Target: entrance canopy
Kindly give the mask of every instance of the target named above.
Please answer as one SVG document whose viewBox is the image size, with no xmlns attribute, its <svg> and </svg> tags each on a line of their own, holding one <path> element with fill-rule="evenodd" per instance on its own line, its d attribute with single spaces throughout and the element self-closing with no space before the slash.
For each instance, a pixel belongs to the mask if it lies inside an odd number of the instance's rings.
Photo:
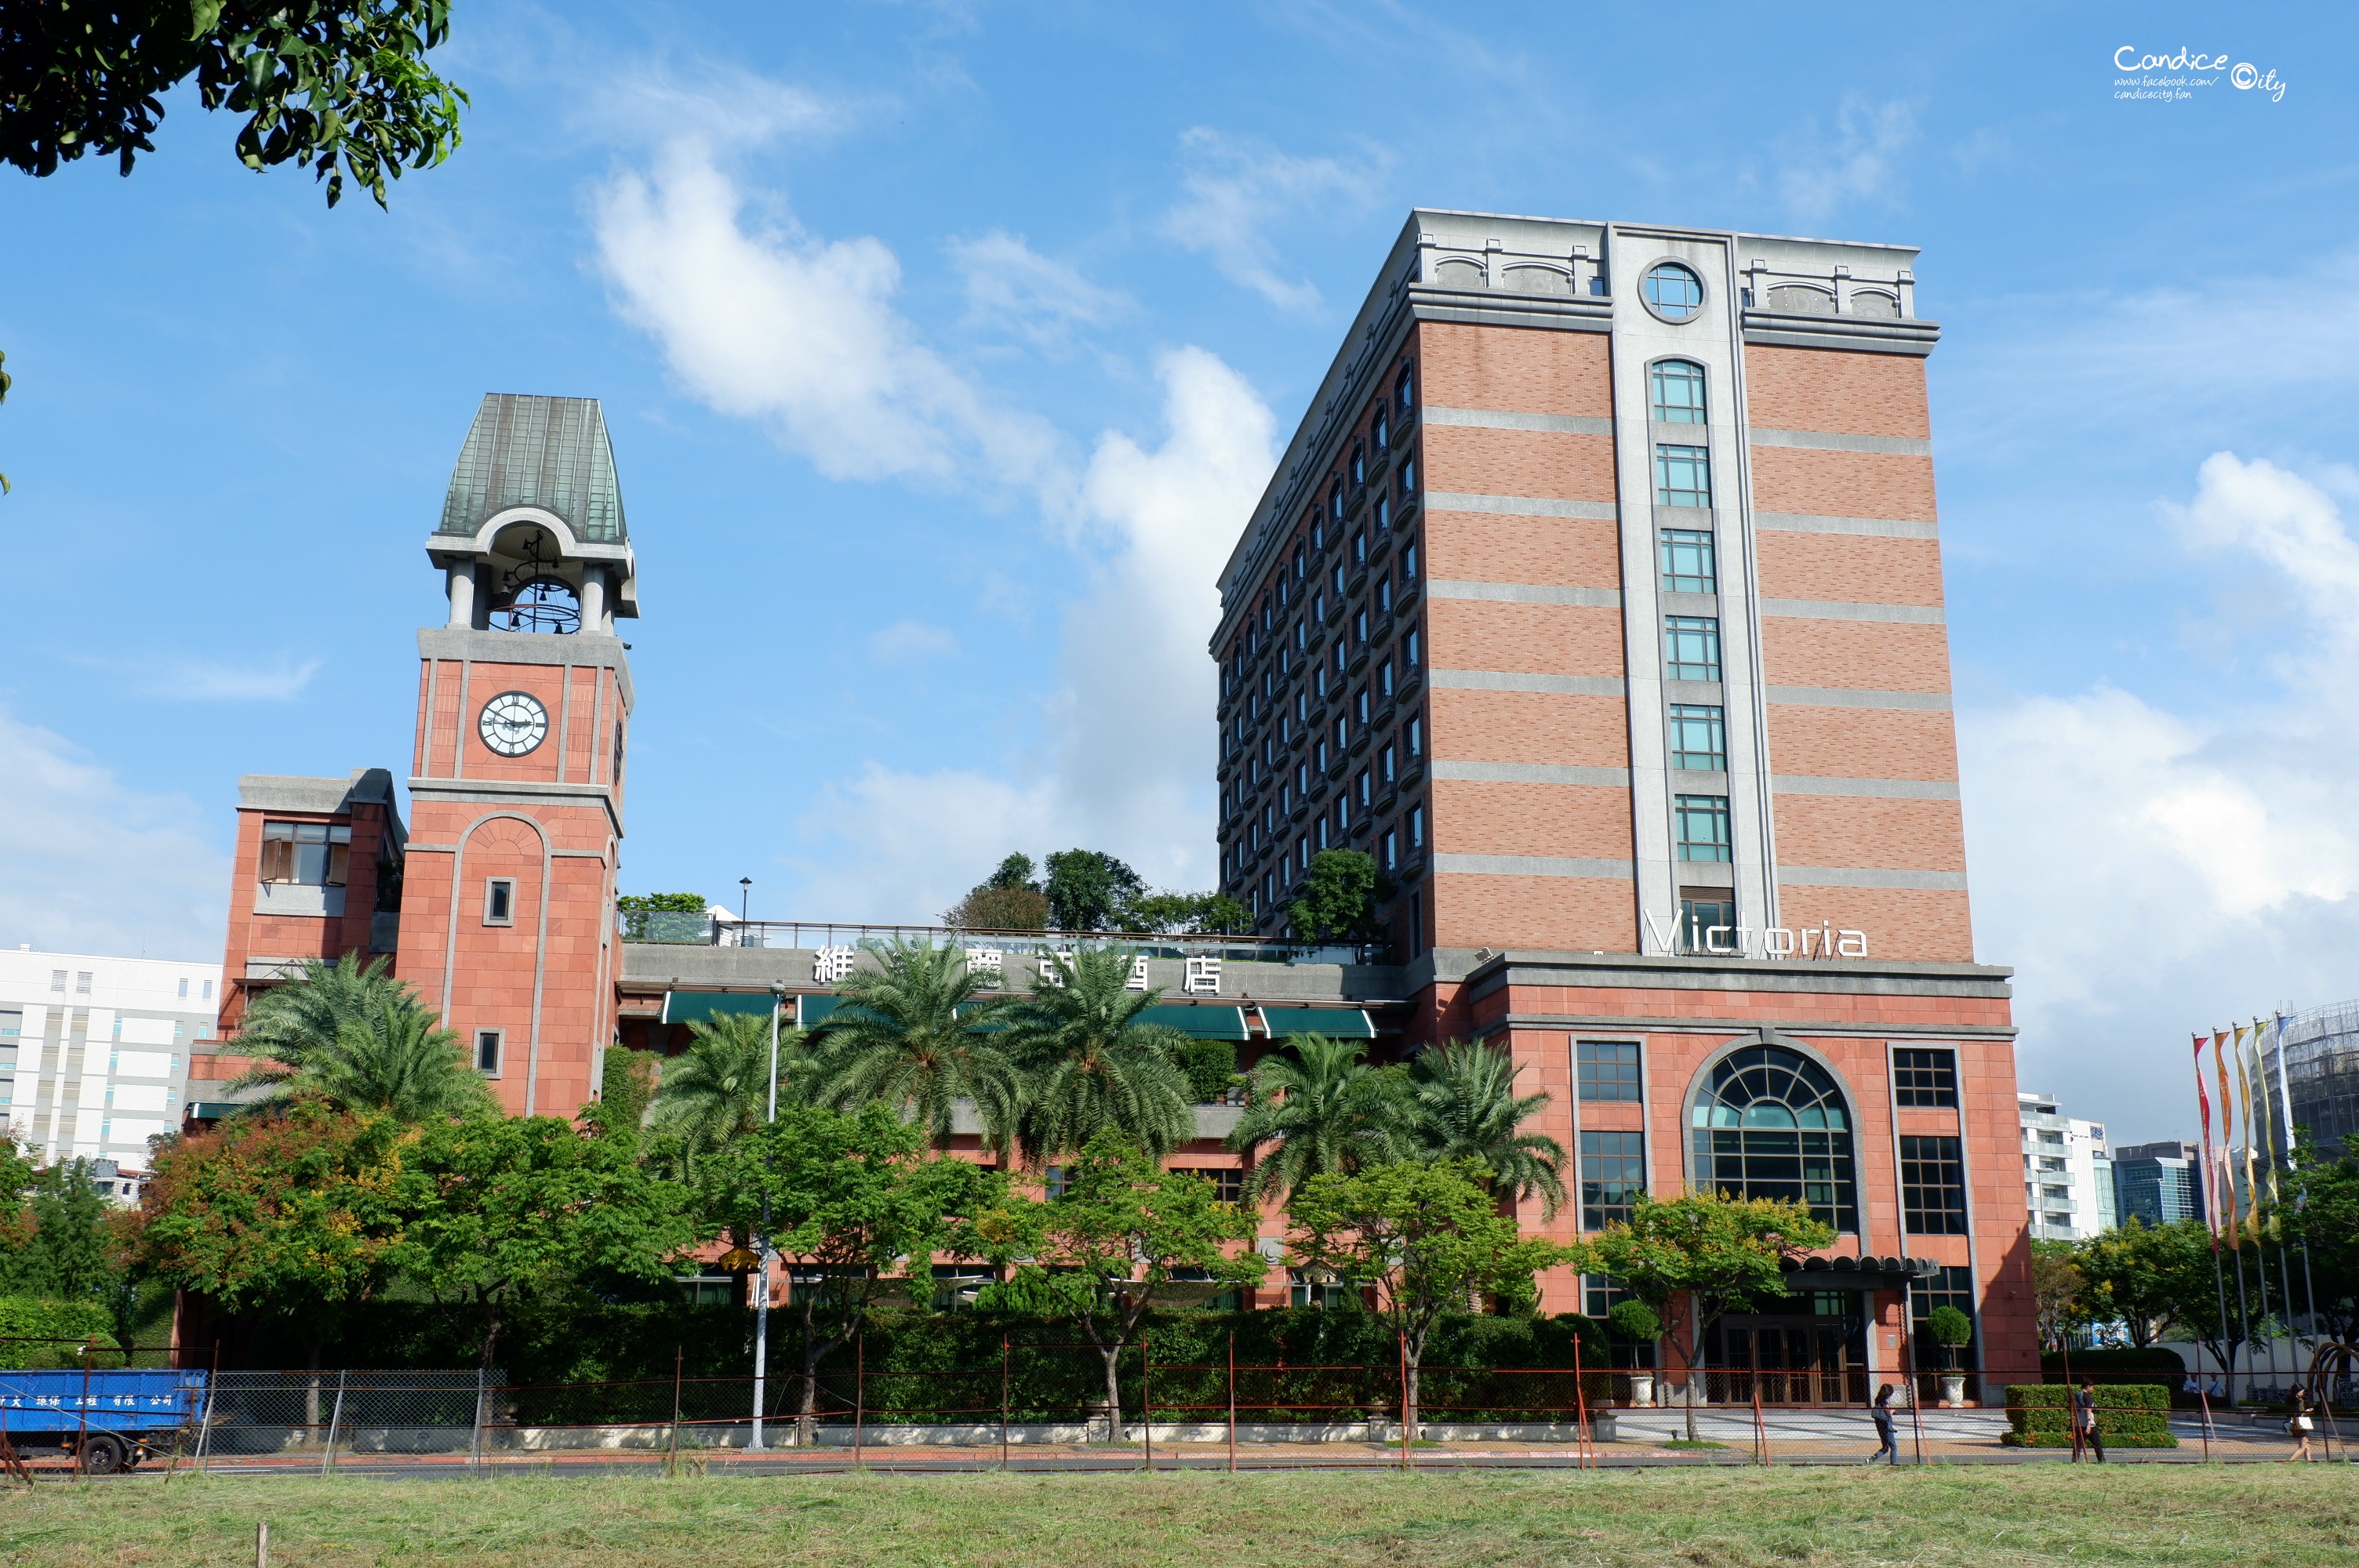
<svg viewBox="0 0 2359 1568">
<path fill-rule="evenodd" d="M 1364 1009 L 1266 1006 L 1258 1009 L 1272 1039 L 1281 1039 L 1292 1035 L 1315 1033 L 1336 1039 L 1373 1039 L 1375 1032 Z"/>
<path fill-rule="evenodd" d="M 777 998 L 767 993 L 667 990 L 659 1020 L 664 1025 L 710 1022 L 719 1017 L 730 1015 L 768 1016 L 776 1006 L 791 1002 L 791 999 Z"/>
</svg>

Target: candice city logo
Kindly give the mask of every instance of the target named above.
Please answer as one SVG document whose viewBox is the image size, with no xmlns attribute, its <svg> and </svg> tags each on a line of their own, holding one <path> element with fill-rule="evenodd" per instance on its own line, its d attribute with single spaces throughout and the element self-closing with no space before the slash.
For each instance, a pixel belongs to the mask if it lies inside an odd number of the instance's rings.
<svg viewBox="0 0 2359 1568">
<path fill-rule="evenodd" d="M 2114 99 L 2125 102 L 2170 103 L 2192 100 L 2199 91 L 2225 83 L 2236 91 L 2257 93 L 2273 103 L 2281 101 L 2288 84 L 2272 69 L 2265 70 L 2248 62 L 2231 63 L 2226 55 L 2191 51 L 2182 47 L 2169 54 L 2147 52 L 2133 43 L 2115 49 L 2111 60 L 2115 70 Z"/>
</svg>

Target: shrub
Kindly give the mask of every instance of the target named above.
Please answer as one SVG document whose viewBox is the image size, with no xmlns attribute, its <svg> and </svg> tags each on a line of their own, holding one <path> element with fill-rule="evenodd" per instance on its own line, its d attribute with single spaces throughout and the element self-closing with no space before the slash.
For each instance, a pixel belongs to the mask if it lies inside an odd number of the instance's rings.
<svg viewBox="0 0 2359 1568">
<path fill-rule="evenodd" d="M 2096 1384 L 2097 1432 L 2107 1445 L 2127 1448 L 2168 1448 L 2179 1445 L 2169 1428 L 2169 1390 L 2151 1383 Z M 2071 1447 L 2072 1442 L 2070 1402 L 2076 1386 L 2045 1382 L 2038 1385 L 2008 1385 L 2005 1390 L 2011 1430 L 2001 1439 L 2006 1445 L 2023 1447 Z"/>
<path fill-rule="evenodd" d="M 100 1351 L 118 1349 L 109 1312 L 96 1302 L 69 1302 L 17 1296 L 0 1297 L 0 1369 L 77 1367 L 81 1365 L 80 1343 L 94 1340 Z M 98 1366 L 120 1365 L 116 1357 L 100 1357 Z M 71 1342 L 44 1344 L 38 1341 Z"/>
<path fill-rule="evenodd" d="M 1237 1055 L 1234 1041 L 1194 1038 L 1176 1051 L 1177 1064 L 1187 1078 L 1196 1104 L 1206 1104 L 1216 1100 L 1236 1079 Z"/>
</svg>

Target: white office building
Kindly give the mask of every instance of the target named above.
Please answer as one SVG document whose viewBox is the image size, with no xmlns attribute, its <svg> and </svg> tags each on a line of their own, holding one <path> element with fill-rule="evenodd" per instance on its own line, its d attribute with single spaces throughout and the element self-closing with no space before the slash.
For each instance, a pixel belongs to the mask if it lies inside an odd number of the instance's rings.
<svg viewBox="0 0 2359 1568">
<path fill-rule="evenodd" d="M 212 1036 L 222 978 L 222 964 L 39 952 L 27 947 L 0 952 L 0 1123 L 40 1165 L 81 1158 L 113 1161 L 121 1169 L 145 1171 L 150 1162 L 150 1137 L 179 1127 L 192 1046 Z"/>
<path fill-rule="evenodd" d="M 2017 1093 L 2029 1234 L 2036 1240 L 2075 1240 L 2092 1237 L 2117 1224 L 2116 1195 L 2110 1149 L 2104 1125 L 2065 1115 L 2051 1097 L 2027 1092 Z"/>
</svg>

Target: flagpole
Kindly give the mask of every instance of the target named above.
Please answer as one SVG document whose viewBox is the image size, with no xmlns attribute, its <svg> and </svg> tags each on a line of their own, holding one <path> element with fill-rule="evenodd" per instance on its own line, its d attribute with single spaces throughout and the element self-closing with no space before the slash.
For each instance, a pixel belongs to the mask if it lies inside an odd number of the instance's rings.
<svg viewBox="0 0 2359 1568">
<path fill-rule="evenodd" d="M 2224 1271 L 2220 1257 L 2221 1212 L 2219 1170 L 2213 1162 L 2211 1134 L 2211 1111 L 2200 1060 L 2205 1038 L 2200 1032 L 2193 1034 L 2193 1063 L 2195 1082 L 2198 1092 L 2207 1227 L 2210 1232 L 2215 1269 L 2215 1295 L 2217 1299 L 2221 1370 L 2224 1379 L 2234 1379 L 2228 1316 L 2225 1304 Z"/>
<path fill-rule="evenodd" d="M 2280 1012 L 2274 1015 L 2277 1087 L 2277 1104 L 2284 1168 L 2288 1174 L 2299 1176 L 2296 1162 L 2297 1137 L 2292 1119 L 2286 1062 L 2288 1017 Z M 2303 1252 L 2305 1266 L 2304 1306 L 2313 1320 L 2310 1327 L 2315 1339 L 2314 1298 L 2310 1295 L 2309 1253 L 2306 1226 L 2298 1224 L 2298 1237 Z M 2288 1307 L 2289 1331 L 2294 1309 L 2281 1224 L 2279 1224 L 2279 1265 Z M 2306 1182 L 2297 1185 L 2296 1203 L 2298 1216 L 2302 1211 Z M 2295 1341 L 2297 1379 L 2306 1376 L 2299 1358 L 2301 1342 L 2298 1336 Z"/>
</svg>

